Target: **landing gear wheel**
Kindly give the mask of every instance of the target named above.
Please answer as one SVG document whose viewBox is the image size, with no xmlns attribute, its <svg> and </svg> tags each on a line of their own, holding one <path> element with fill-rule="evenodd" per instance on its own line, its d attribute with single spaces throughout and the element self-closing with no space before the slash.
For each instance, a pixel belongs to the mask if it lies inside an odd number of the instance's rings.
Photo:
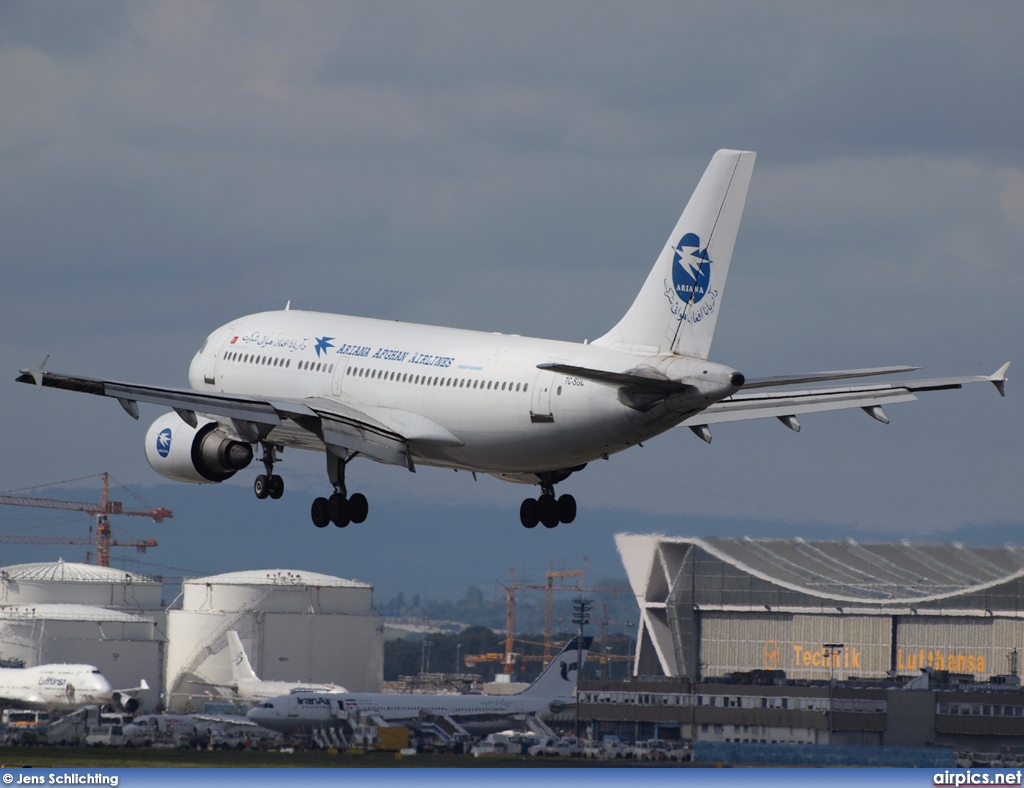
<svg viewBox="0 0 1024 788">
<path fill-rule="evenodd" d="M 351 519 L 349 503 L 345 496 L 339 493 L 333 493 L 328 500 L 329 519 L 339 528 L 344 528 L 350 523 Z"/>
<path fill-rule="evenodd" d="M 261 474 L 256 477 L 254 484 L 254 491 L 257 498 L 261 500 L 266 499 L 270 493 L 269 481 L 267 475 Z"/>
<path fill-rule="evenodd" d="M 360 493 L 355 493 L 348 499 L 349 516 L 352 523 L 358 524 L 364 522 L 368 515 L 368 502 L 365 496 Z"/>
<path fill-rule="evenodd" d="M 535 528 L 539 522 L 539 513 L 537 500 L 532 498 L 527 498 L 521 503 L 520 514 L 521 524 L 525 527 L 529 529 Z"/>
<path fill-rule="evenodd" d="M 331 520 L 329 512 L 329 503 L 327 499 L 322 497 L 318 497 L 313 501 L 311 509 L 311 515 L 314 525 L 319 528 L 323 528 L 327 526 Z"/>
<path fill-rule="evenodd" d="M 282 477 L 278 475 L 271 475 L 269 478 L 268 487 L 269 497 L 275 500 L 280 499 L 284 493 L 284 481 Z"/>
<path fill-rule="evenodd" d="M 539 498 L 538 503 L 539 518 L 541 523 L 547 528 L 555 528 L 559 523 L 559 519 L 558 508 L 554 496 L 549 494 L 544 494 Z"/>
<path fill-rule="evenodd" d="M 576 501 L 572 495 L 566 494 L 558 498 L 556 504 L 557 515 L 560 522 L 566 524 L 572 523 L 575 519 L 577 510 Z"/>
</svg>

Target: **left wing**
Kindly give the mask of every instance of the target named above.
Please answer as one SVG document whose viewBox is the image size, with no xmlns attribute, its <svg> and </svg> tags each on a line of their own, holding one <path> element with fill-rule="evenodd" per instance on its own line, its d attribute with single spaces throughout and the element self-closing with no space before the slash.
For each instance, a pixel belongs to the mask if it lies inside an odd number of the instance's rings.
<svg viewBox="0 0 1024 788">
<path fill-rule="evenodd" d="M 265 439 L 273 429 L 289 421 L 317 437 L 329 451 L 354 452 L 385 463 L 403 466 L 414 472 L 410 441 L 418 440 L 424 443 L 440 442 L 444 437 L 439 426 L 420 418 L 418 423 L 410 414 L 376 412 L 372 415 L 336 402 L 319 399 L 276 399 L 152 386 L 68 375 L 44 371 L 41 366 L 30 370 L 22 370 L 17 382 L 27 383 L 115 398 L 130 416 L 139 419 L 138 403 L 143 402 L 171 408 L 187 423 L 194 427 L 199 413 L 228 425 L 245 441 L 255 442 Z"/>
<path fill-rule="evenodd" d="M 785 378 L 781 377 L 749 381 L 742 390 L 682 422 L 704 440 L 710 443 L 710 431 L 707 424 L 774 417 L 796 432 L 801 428 L 795 416 L 805 413 L 854 408 L 860 408 L 873 418 L 884 423 L 889 421 L 882 407 L 885 404 L 917 400 L 916 392 L 958 389 L 968 383 L 989 382 L 995 386 L 1001 396 L 1005 396 L 1006 373 L 1009 366 L 1009 361 L 990 376 L 969 376 L 918 380 L 893 383 L 878 383 L 849 386 L 834 386 L 815 389 L 784 389 L 760 392 L 758 388 L 780 386 L 802 381 L 833 379 L 853 376 L 846 373 L 824 373 Z M 869 374 L 884 374 L 872 370 Z"/>
</svg>

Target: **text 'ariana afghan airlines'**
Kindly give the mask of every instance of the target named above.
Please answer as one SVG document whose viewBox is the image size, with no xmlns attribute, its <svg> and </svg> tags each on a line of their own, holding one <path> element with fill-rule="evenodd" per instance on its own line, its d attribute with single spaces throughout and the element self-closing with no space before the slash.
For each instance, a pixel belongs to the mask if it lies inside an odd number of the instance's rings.
<svg viewBox="0 0 1024 788">
<path fill-rule="evenodd" d="M 359 456 L 414 471 L 419 464 L 490 474 L 508 481 L 540 485 L 540 496 L 523 500 L 519 518 L 527 528 L 573 522 L 577 505 L 572 495 L 555 496 L 555 486 L 587 465 L 683 424 L 708 443 L 713 423 L 772 417 L 799 431 L 798 414 L 856 407 L 887 424 L 882 405 L 916 399 L 915 392 L 955 388 L 985 380 L 1003 391 L 1007 363 L 993 375 L 807 388 L 793 386 L 911 371 L 915 367 L 888 367 L 752 379 L 708 358 L 755 158 L 754 152 L 722 150 L 715 154 L 629 311 L 604 337 L 582 344 L 288 309 L 239 317 L 211 333 L 189 366 L 190 389 L 165 388 L 52 373 L 40 367 L 23 371 L 18 381 L 116 398 L 128 413 L 138 419 L 140 401 L 174 409 L 154 422 L 146 436 L 146 454 L 151 466 L 166 478 L 193 483 L 221 483 L 249 465 L 258 446 L 265 471 L 254 479 L 257 498 L 280 498 L 285 484 L 274 468 L 284 446 L 325 452 L 331 495 L 314 499 L 310 512 L 316 527 L 363 522 L 369 505 L 362 493 L 348 494 L 347 463 Z"/>
</svg>

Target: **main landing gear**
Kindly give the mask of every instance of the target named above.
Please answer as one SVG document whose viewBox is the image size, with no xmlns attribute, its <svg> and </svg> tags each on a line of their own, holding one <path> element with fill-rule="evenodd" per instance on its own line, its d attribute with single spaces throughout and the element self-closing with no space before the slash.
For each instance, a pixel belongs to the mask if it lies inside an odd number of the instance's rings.
<svg viewBox="0 0 1024 788">
<path fill-rule="evenodd" d="M 333 522 L 336 527 L 343 528 L 352 523 L 363 523 L 368 516 L 368 501 L 362 493 L 356 493 L 348 497 L 345 482 L 345 470 L 347 463 L 358 455 L 354 453 L 342 458 L 327 451 L 328 475 L 335 491 L 329 498 L 319 497 L 314 500 L 311 507 L 311 518 L 315 527 L 322 528 Z"/>
<path fill-rule="evenodd" d="M 261 443 L 264 452 L 262 461 L 266 469 L 266 474 L 259 474 L 254 481 L 254 492 L 257 498 L 262 500 L 268 497 L 272 499 L 280 499 L 284 492 L 284 482 L 281 476 L 273 474 L 273 467 L 277 457 L 277 447 L 265 443 Z"/>
<path fill-rule="evenodd" d="M 540 522 L 547 528 L 554 528 L 560 523 L 572 523 L 576 516 L 577 506 L 573 495 L 565 494 L 556 498 L 554 492 L 554 482 L 542 479 L 541 486 L 542 494 L 538 499 L 528 498 L 522 502 L 520 510 L 520 517 L 522 525 L 527 528 L 535 528 Z"/>
</svg>

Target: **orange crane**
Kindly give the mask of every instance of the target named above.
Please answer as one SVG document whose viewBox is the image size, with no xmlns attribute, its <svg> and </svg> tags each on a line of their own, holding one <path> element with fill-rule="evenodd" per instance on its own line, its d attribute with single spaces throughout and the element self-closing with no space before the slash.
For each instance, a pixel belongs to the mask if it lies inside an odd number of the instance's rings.
<svg viewBox="0 0 1024 788">
<path fill-rule="evenodd" d="M 162 507 L 154 509 L 126 509 L 121 502 L 110 500 L 109 487 L 109 474 L 105 471 L 102 476 L 101 499 L 99 503 L 66 501 L 55 499 L 0 495 L 0 504 L 79 511 L 96 515 L 96 529 L 94 537 L 26 536 L 0 535 L 1 543 L 62 544 L 87 544 L 96 546 L 96 562 L 98 566 L 109 567 L 110 547 L 136 547 L 140 553 L 159 544 L 154 539 L 117 541 L 111 538 L 109 515 L 143 516 L 151 518 L 155 523 L 161 523 L 164 519 L 173 517 L 172 511 Z"/>
<path fill-rule="evenodd" d="M 546 581 L 544 585 L 516 582 L 514 570 L 510 570 L 510 580 L 508 584 L 498 581 L 506 593 L 506 633 L 504 654 L 493 653 L 465 656 L 465 663 L 471 667 L 483 662 L 500 662 L 503 666 L 503 673 L 512 674 L 516 661 L 541 661 L 545 666 L 551 661 L 553 649 L 552 637 L 553 623 L 553 591 L 573 591 L 581 593 L 585 591 L 610 591 L 615 592 L 632 590 L 628 588 L 613 587 L 597 589 L 584 587 L 583 582 L 585 570 L 552 571 L 550 568 L 546 573 Z M 545 591 L 545 600 L 544 651 L 543 656 L 528 656 L 515 651 L 515 594 L 518 589 L 541 590 Z M 554 580 L 574 577 L 581 579 L 574 585 L 556 584 Z M 619 659 L 602 654 L 602 665 L 605 659 Z"/>
</svg>

